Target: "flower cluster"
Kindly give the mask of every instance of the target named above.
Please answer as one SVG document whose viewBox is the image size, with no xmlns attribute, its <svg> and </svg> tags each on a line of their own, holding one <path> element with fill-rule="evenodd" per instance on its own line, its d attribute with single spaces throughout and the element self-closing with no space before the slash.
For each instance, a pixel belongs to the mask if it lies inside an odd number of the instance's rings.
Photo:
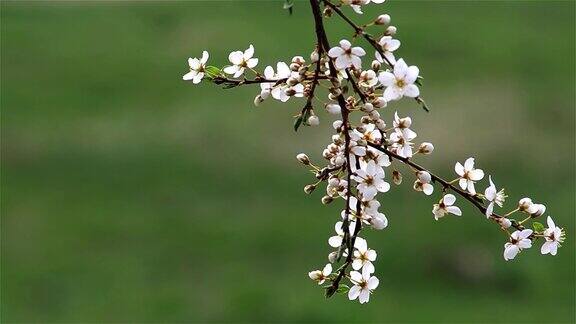
<svg viewBox="0 0 576 324">
<path fill-rule="evenodd" d="M 388 227 L 388 219 L 381 210 L 380 196 L 391 190 L 391 183 L 401 185 L 404 176 L 395 166 L 404 165 L 414 180 L 412 188 L 429 196 L 440 193 L 440 199 L 431 207 L 434 219 L 439 220 L 448 215 L 462 216 L 462 210 L 457 205 L 457 196 L 470 203 L 506 233 L 508 242 L 504 244 L 504 260 L 511 260 L 539 239 L 543 241 L 540 253 L 555 255 L 565 237 L 565 232 L 548 216 L 547 227 L 534 220 L 546 213 L 546 207 L 527 198 L 522 198 L 514 209 L 502 215 L 495 213 L 495 207 L 503 208 L 507 197 L 503 189 L 498 190 L 491 175 L 487 176 L 488 184 L 482 194 L 475 189 L 486 177 L 484 171 L 476 167 L 474 157 L 455 163 L 455 180 L 445 180 L 414 162 L 415 157 L 433 154 L 434 144 L 427 142 L 416 143 L 417 134 L 411 117 L 391 109 L 395 101 L 410 98 L 428 110 L 420 94 L 420 70 L 396 55 L 402 42 L 394 38 L 397 30 L 388 14 L 382 14 L 368 24 L 358 26 L 345 16 L 343 7 L 350 6 L 354 11 L 361 13 L 361 6 L 370 3 L 381 3 L 385 0 L 342 0 L 339 5 L 327 0 L 310 0 L 316 28 L 317 42 L 308 60 L 301 56 L 294 56 L 289 63 L 277 62 L 274 66 L 266 66 L 262 73 L 256 70 L 258 59 L 254 57 L 254 48 L 251 44 L 245 51 L 232 51 L 229 56 L 230 65 L 222 68 L 207 65 L 208 53 L 204 52 L 201 59 L 189 58 L 190 71 L 182 78 L 198 83 L 205 77 L 228 88 L 249 84 L 260 84 L 260 90 L 254 101 L 257 106 L 269 98 L 285 102 L 294 97 L 302 97 L 306 101 L 294 120 L 295 131 L 302 125 L 315 126 L 321 123 L 315 109 L 322 109 L 336 118 L 332 123 L 333 134 L 322 153 L 323 163 L 315 163 L 304 153 L 297 154 L 297 160 L 311 170 L 315 176 L 314 182 L 303 187 L 306 194 L 310 194 L 322 185 L 326 186 L 321 202 L 327 204 L 340 200 L 343 208 L 335 221 L 335 235 L 328 238 L 329 251 L 328 262 L 322 269 L 309 272 L 309 277 L 325 288 L 327 297 L 337 293 L 346 293 L 349 299 L 366 303 L 379 284 L 378 278 L 374 276 L 378 253 L 369 246 L 362 231 L 367 228 L 382 230 Z M 360 44 L 344 39 L 334 46 L 330 46 L 324 27 L 322 13 L 327 16 L 335 14 L 341 16 L 375 51 L 372 59 Z M 377 39 L 364 31 L 371 26 L 383 29 Z M 323 98 L 317 94 L 318 84 L 329 90 Z M 524 219 L 517 220 L 512 217 L 518 214 L 526 215 Z M 389 119 L 382 116 L 395 112 Z M 325 5 L 322 12 L 320 1 Z M 530 220 L 533 226 L 526 226 Z"/>
</svg>

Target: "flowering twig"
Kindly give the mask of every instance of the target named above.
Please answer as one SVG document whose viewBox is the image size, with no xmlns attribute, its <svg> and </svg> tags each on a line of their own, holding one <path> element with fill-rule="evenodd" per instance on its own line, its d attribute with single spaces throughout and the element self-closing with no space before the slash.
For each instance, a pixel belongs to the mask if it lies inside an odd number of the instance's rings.
<svg viewBox="0 0 576 324">
<path fill-rule="evenodd" d="M 475 159 L 470 157 L 464 163 L 456 162 L 453 168 L 457 176 L 454 180 L 446 180 L 412 160 L 414 154 L 427 155 L 434 151 L 434 145 L 425 141 L 416 148 L 413 142 L 417 135 L 412 128 L 412 118 L 408 116 L 401 118 L 396 111 L 390 127 L 380 115 L 384 108 L 405 97 L 415 99 L 424 109 L 429 110 L 420 96 L 419 67 L 407 65 L 403 58 L 396 59 L 394 52 L 400 47 L 400 41 L 393 38 L 398 28 L 390 25 L 391 17 L 384 13 L 371 22 L 360 26 L 347 17 L 342 10 L 342 5 L 349 5 L 355 11 L 361 14 L 361 5 L 369 3 L 381 3 L 385 0 L 343 1 L 336 5 L 329 0 L 309 0 L 314 19 L 316 42 L 308 64 L 302 56 L 294 56 L 290 63 L 278 62 L 275 69 L 268 65 L 262 73 L 254 69 L 258 63 L 252 44 L 244 51 L 232 51 L 228 58 L 231 64 L 221 69 L 207 65 L 208 53 L 204 50 L 202 58 L 189 58 L 190 71 L 182 78 L 199 84 L 204 78 L 228 88 L 251 84 L 259 84 L 261 90 L 253 102 L 258 105 L 270 97 L 283 102 L 295 97 L 306 97 L 306 102 L 296 116 L 294 127 L 319 125 L 320 120 L 314 109 L 319 107 L 314 98 L 328 113 L 339 117 L 332 125 L 335 132 L 322 155 L 327 161 L 325 166 L 315 165 L 305 153 L 297 154 L 297 159 L 315 174 L 316 181 L 303 187 L 307 195 L 326 182 L 326 193 L 321 200 L 324 205 L 339 199 L 344 200 L 344 207 L 335 226 L 336 235 L 329 238 L 328 243 L 333 249 L 328 256 L 329 263 L 321 269 L 309 272 L 309 277 L 325 287 L 328 298 L 336 293 L 347 293 L 350 300 L 358 299 L 362 303 L 368 302 L 371 294 L 379 284 L 378 278 L 373 276 L 376 253 L 359 234 L 366 228 L 381 230 L 388 226 L 388 219 L 379 209 L 381 205 L 376 196 L 392 189 L 385 176 L 385 170 L 394 162 L 406 165 L 414 178 L 413 189 L 429 196 L 434 193 L 435 185 L 441 187 L 441 198 L 431 207 L 434 219 L 439 220 L 449 215 L 462 216 L 462 211 L 456 204 L 456 195 L 467 200 L 488 219 L 498 224 L 509 240 L 504 245 L 503 259 L 511 260 L 538 240 L 544 240 L 540 253 L 555 255 L 565 237 L 565 232 L 548 216 L 546 221 L 547 227 L 534 220 L 546 213 L 546 207 L 527 198 L 521 198 L 511 211 L 499 214 L 495 212 L 495 208 L 502 208 L 507 197 L 503 189 L 498 190 L 489 174 L 489 186 L 481 193 L 476 192 L 476 184 L 485 178 L 484 171 L 475 167 Z M 377 51 L 369 69 L 362 69 L 362 58 L 367 55 L 365 50 L 345 39 L 340 40 L 337 46 L 331 47 L 324 25 L 321 4 L 324 4 L 324 16 L 334 12 L 343 19 Z M 375 25 L 387 25 L 386 30 L 379 39 L 364 30 Z M 318 98 L 318 84 L 328 88 L 328 101 L 324 102 Z M 391 176 L 393 184 L 400 185 L 403 181 L 402 173 L 394 169 Z M 353 113 L 361 114 L 360 123 L 354 123 Z M 519 222 L 511 217 L 517 213 L 524 214 Z M 245 78 L 245 72 L 253 73 L 256 77 L 249 79 Z M 320 82 L 326 79 L 330 84 Z"/>
</svg>

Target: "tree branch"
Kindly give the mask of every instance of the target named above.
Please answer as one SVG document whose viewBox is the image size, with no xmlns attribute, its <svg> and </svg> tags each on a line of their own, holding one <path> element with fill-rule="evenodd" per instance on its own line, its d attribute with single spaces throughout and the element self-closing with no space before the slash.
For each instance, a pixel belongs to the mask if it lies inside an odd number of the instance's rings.
<svg viewBox="0 0 576 324">
<path fill-rule="evenodd" d="M 424 171 L 428 172 L 433 180 L 441 184 L 445 188 L 451 190 L 460 196 L 464 198 L 474 205 L 482 214 L 486 214 L 486 208 L 482 204 L 477 198 L 477 197 L 469 193 L 464 191 L 445 180 L 423 167 L 413 162 L 409 159 L 401 156 L 379 145 L 368 142 L 368 146 L 372 147 L 386 154 L 391 158 L 395 159 L 419 171 Z M 513 227 L 519 230 L 525 229 L 522 225 L 518 223 L 514 220 L 511 220 Z M 497 222 L 504 217 L 494 213 L 489 218 Z"/>
</svg>

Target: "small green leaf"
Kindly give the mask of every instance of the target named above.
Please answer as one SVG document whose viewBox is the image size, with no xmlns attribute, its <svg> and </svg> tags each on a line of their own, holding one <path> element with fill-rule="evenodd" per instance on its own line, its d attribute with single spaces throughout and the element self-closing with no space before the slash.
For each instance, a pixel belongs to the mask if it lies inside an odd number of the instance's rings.
<svg viewBox="0 0 576 324">
<path fill-rule="evenodd" d="M 336 291 L 336 293 L 341 294 L 346 294 L 350 289 L 351 288 L 346 285 L 342 284 Z"/>
<path fill-rule="evenodd" d="M 204 71 L 205 71 L 206 76 L 211 79 L 213 79 L 221 75 L 221 71 L 218 67 L 212 66 L 207 66 Z"/>
<path fill-rule="evenodd" d="M 424 78 L 420 76 L 418 76 L 415 82 L 417 85 L 422 86 L 423 84 L 423 82 Z"/>
<path fill-rule="evenodd" d="M 534 222 L 533 221 L 532 226 L 535 232 L 543 232 L 545 229 L 544 225 L 538 222 Z"/>
<path fill-rule="evenodd" d="M 298 131 L 298 129 L 301 125 L 303 120 L 303 118 L 300 114 L 299 117 L 298 115 L 294 121 L 294 131 Z"/>
</svg>

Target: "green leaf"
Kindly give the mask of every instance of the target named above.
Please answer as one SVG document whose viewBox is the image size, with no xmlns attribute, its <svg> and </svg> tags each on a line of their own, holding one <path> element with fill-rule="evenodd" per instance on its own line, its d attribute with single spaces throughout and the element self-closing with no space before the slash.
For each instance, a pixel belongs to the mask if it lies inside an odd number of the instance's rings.
<svg viewBox="0 0 576 324">
<path fill-rule="evenodd" d="M 341 294 L 346 294 L 350 289 L 351 288 L 346 285 L 342 284 L 343 285 L 340 285 L 338 289 L 337 288 L 336 293 Z"/>
<path fill-rule="evenodd" d="M 207 66 L 204 71 L 205 71 L 206 76 L 211 79 L 213 79 L 216 77 L 221 75 L 221 71 L 218 67 L 212 66 Z"/>
<path fill-rule="evenodd" d="M 535 232 L 543 232 L 545 229 L 544 225 L 538 222 L 534 222 L 533 221 L 532 226 Z"/>
<path fill-rule="evenodd" d="M 298 131 L 298 129 L 301 125 L 303 120 L 303 116 L 301 115 L 299 115 L 294 121 L 294 131 Z"/>
</svg>

